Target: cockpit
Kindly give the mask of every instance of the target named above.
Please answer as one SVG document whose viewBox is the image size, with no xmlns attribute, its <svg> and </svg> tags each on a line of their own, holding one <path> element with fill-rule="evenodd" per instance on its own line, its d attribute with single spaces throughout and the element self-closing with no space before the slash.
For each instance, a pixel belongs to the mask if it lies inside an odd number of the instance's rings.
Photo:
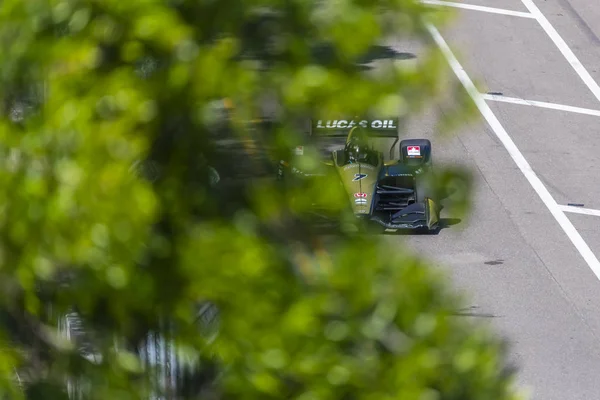
<svg viewBox="0 0 600 400">
<path fill-rule="evenodd" d="M 379 152 L 373 149 L 369 144 L 366 134 L 361 130 L 357 130 L 358 127 L 351 132 L 343 150 L 339 150 L 336 152 L 337 164 L 341 166 L 357 163 L 366 163 L 375 166 L 377 166 L 379 162 Z"/>
</svg>

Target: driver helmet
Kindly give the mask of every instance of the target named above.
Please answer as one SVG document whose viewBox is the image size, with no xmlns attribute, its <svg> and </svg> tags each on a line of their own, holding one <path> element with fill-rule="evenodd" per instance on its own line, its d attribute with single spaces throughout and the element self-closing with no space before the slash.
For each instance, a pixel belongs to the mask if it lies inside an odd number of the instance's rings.
<svg viewBox="0 0 600 400">
<path fill-rule="evenodd" d="M 370 150 L 367 141 L 363 138 L 359 136 L 363 131 L 360 131 L 353 134 L 353 135 L 346 145 L 344 150 L 347 158 L 348 162 L 367 162 L 369 158 Z M 355 134 L 358 133 L 358 135 Z"/>
</svg>

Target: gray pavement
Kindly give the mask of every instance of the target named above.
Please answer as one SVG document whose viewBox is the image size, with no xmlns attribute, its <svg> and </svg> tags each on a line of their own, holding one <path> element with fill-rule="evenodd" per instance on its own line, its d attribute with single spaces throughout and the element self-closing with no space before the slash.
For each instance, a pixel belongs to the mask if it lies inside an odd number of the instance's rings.
<svg viewBox="0 0 600 400">
<path fill-rule="evenodd" d="M 476 11 L 465 10 L 460 12 L 452 28 L 443 33 L 446 40 L 450 45 L 457 43 L 456 52 L 462 64 L 477 82 L 481 91 L 500 91 L 506 96 L 592 108 L 597 106 L 598 101 L 589 91 L 553 43 L 535 20 Z"/>
<path fill-rule="evenodd" d="M 584 400 L 600 398 L 600 282 L 519 169 L 493 131 L 484 121 L 470 125 L 451 138 L 439 139 L 433 131 L 439 110 L 434 107 L 413 118 L 409 125 L 409 137 L 427 137 L 433 140 L 435 160 L 469 166 L 475 172 L 476 186 L 472 215 L 466 220 L 442 231 L 436 236 L 385 236 L 383 240 L 408 242 L 412 248 L 449 272 L 455 285 L 469 295 L 473 312 L 511 342 L 511 357 L 519 369 L 519 385 L 531 389 L 534 400 Z M 469 10 L 457 10 L 460 16 L 453 27 L 441 33 L 455 51 L 470 77 L 477 82 L 480 89 L 501 92 L 507 96 L 600 110 L 600 103 L 580 78 L 536 20 Z M 494 113 L 558 204 L 583 203 L 589 208 L 600 209 L 600 117 L 527 106 L 487 101 Z M 600 33 L 600 2 L 583 0 L 533 0 L 596 81 L 600 80 L 600 41 L 594 36 Z M 600 217 L 567 213 L 568 217 L 596 255 L 600 257 Z M 459 2 L 528 12 L 520 0 L 465 0 Z M 397 43 L 397 51 L 403 51 L 403 44 Z"/>
</svg>

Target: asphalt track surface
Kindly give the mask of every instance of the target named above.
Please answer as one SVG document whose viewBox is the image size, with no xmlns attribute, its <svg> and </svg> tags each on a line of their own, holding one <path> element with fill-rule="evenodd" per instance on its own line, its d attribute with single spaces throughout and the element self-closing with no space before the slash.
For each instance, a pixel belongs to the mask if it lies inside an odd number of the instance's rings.
<svg viewBox="0 0 600 400">
<path fill-rule="evenodd" d="M 410 119 L 405 137 L 428 137 L 433 141 L 435 162 L 466 165 L 475 173 L 474 205 L 470 217 L 431 236 L 385 236 L 384 240 L 408 242 L 409 246 L 451 274 L 454 284 L 469 296 L 471 306 L 468 312 L 509 340 L 511 361 L 519 368 L 518 386 L 529 389 L 532 400 L 587 400 L 600 398 L 600 280 L 595 273 L 600 255 L 600 152 L 600 45 L 600 2 L 588 0 L 466 0 L 439 6 L 457 11 L 458 17 L 451 28 L 444 29 L 437 39 L 448 45 L 460 64 L 453 63 L 453 74 L 465 74 L 476 83 L 482 117 L 453 136 L 441 138 L 434 132 L 439 109 L 435 106 Z M 406 43 L 390 43 L 399 52 L 407 51 Z M 570 203 L 583 203 L 584 207 L 565 207 Z"/>
</svg>

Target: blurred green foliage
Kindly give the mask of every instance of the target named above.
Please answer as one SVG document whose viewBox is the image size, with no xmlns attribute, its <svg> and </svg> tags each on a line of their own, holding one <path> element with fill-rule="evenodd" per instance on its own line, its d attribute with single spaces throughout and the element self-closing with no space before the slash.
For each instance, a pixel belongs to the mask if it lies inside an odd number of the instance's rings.
<svg viewBox="0 0 600 400">
<path fill-rule="evenodd" d="M 65 399 L 67 388 L 87 399 L 137 399 L 163 390 L 173 399 L 175 389 L 185 398 L 409 399 L 513 399 L 512 373 L 507 369 L 501 342 L 454 314 L 462 303 L 441 274 L 413 256 L 399 241 L 392 245 L 375 236 L 334 235 L 325 241 L 300 217 L 309 200 L 319 199 L 343 210 L 333 185 L 284 190 L 274 185 L 270 168 L 302 134 L 297 121 L 335 114 L 361 114 L 368 110 L 408 116 L 447 93 L 462 99 L 465 95 L 447 84 L 443 60 L 425 36 L 423 19 L 443 23 L 446 17 L 413 0 L 26 0 L 4 0 L 0 9 L 0 112 L 0 308 L 3 326 L 0 388 L 7 398 Z M 419 43 L 418 69 L 412 61 L 381 59 L 369 50 L 386 38 Z M 470 105 L 462 101 L 455 104 L 440 128 L 469 116 Z M 441 183 L 457 182 L 468 189 L 468 175 L 458 169 L 441 173 Z M 199 310 L 219 310 L 212 324 L 199 322 Z M 466 213 L 469 190 L 453 208 Z M 360 65 L 375 61 L 380 67 L 368 74 Z M 158 364 L 148 361 L 161 351 L 169 360 Z M 233 109 L 222 108 L 224 98 L 236 105 Z M 149 350 L 153 342 L 170 349 Z M 269 117 L 269 125 L 251 123 Z M 265 104 L 276 106 L 265 116 Z"/>
</svg>

